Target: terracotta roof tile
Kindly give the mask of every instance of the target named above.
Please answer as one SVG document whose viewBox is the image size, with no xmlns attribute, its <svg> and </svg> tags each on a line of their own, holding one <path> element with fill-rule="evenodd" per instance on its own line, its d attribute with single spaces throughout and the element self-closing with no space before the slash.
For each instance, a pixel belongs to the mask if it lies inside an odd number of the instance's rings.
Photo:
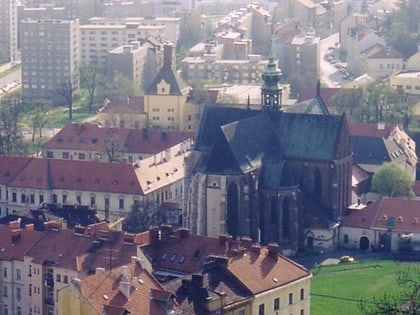
<svg viewBox="0 0 420 315">
<path fill-rule="evenodd" d="M 30 158 L 25 157 L 5 156 L 0 156 L 0 184 L 7 184 L 11 181 L 24 169 L 27 164 L 32 159 Z"/>
<path fill-rule="evenodd" d="M 160 306 L 158 302 L 150 298 L 150 290 L 163 290 L 160 284 L 146 271 L 141 268 L 138 263 L 131 263 L 127 265 L 128 269 L 128 275 L 131 289 L 130 292 L 130 298 L 128 299 L 120 292 L 119 287 L 120 281 L 122 277 L 121 268 L 114 268 L 111 273 L 104 272 L 87 277 L 81 281 L 81 292 L 84 297 L 93 307 L 98 314 L 102 314 L 103 305 L 110 310 L 123 309 L 127 310 L 131 314 L 145 315 L 152 314 L 166 314 L 165 310 Z"/>
<path fill-rule="evenodd" d="M 91 161 L 58 160 L 52 159 L 47 159 L 31 158 L 20 173 L 14 179 L 9 182 L 9 187 L 17 187 L 39 189 L 44 189 L 48 188 L 55 189 L 81 190 L 132 194 L 142 194 L 133 166 L 126 164 L 110 163 Z M 0 166 L 4 158 L 0 157 Z"/>
<path fill-rule="evenodd" d="M 228 270 L 248 288 L 252 293 L 256 294 L 285 285 L 303 278 L 310 277 L 310 273 L 306 268 L 279 254 L 277 260 L 271 257 L 268 253 L 267 247 L 262 247 L 260 254 L 250 251 L 236 257 L 229 258 L 228 266 Z"/>
<path fill-rule="evenodd" d="M 126 100 L 128 101 L 108 101 L 100 110 L 101 113 L 116 114 L 114 113 L 125 114 L 123 113 L 131 114 L 133 113 L 138 114 L 146 114 L 144 108 L 144 97 L 142 96 L 134 96 L 136 97 L 131 97 Z"/>
<path fill-rule="evenodd" d="M 5 260 L 9 261 L 13 260 L 22 261 L 24 260 L 24 253 L 42 238 L 43 233 L 38 231 L 33 231 L 24 229 L 16 228 L 11 228 L 8 226 L 0 225 L 0 259 L 1 261 Z"/>
<path fill-rule="evenodd" d="M 380 124 L 364 123 L 350 122 L 348 123 L 350 135 L 355 136 L 367 136 L 374 137 L 387 138 L 390 134 L 394 127 L 394 125 L 386 124 Z"/>
</svg>

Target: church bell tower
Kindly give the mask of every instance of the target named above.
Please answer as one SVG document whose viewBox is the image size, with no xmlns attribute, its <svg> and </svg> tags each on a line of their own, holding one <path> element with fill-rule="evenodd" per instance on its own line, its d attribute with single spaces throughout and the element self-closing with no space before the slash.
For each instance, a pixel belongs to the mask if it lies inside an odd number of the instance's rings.
<svg viewBox="0 0 420 315">
<path fill-rule="evenodd" d="M 282 74 L 280 69 L 277 66 L 272 55 L 271 55 L 268 62 L 267 66 L 262 75 L 263 83 L 261 90 L 261 101 L 262 109 L 266 111 L 281 111 L 281 96 L 282 92 L 279 82 Z"/>
</svg>

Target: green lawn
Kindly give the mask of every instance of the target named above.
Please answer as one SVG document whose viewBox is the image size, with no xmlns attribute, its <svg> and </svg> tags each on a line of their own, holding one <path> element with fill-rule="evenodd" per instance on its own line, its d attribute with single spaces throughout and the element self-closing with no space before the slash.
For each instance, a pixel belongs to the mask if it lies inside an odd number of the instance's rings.
<svg viewBox="0 0 420 315">
<path fill-rule="evenodd" d="M 388 294 L 393 294 L 399 292 L 400 290 L 396 282 L 396 276 L 399 272 L 407 269 L 408 267 L 419 266 L 419 263 L 406 263 L 388 260 L 376 260 L 329 266 L 323 266 L 319 269 L 312 269 L 313 277 L 311 281 L 311 315 L 356 315 L 361 314 L 358 301 L 362 299 L 369 299 L 382 296 L 385 292 Z"/>
</svg>

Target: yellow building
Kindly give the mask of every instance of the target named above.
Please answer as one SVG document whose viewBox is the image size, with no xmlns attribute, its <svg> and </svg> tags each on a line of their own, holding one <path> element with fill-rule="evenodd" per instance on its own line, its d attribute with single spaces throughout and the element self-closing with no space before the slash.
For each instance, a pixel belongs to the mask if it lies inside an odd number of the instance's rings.
<svg viewBox="0 0 420 315">
<path fill-rule="evenodd" d="M 173 48 L 171 44 L 164 45 L 164 59 L 163 66 L 155 79 L 145 92 L 144 101 L 144 105 L 146 116 L 147 126 L 153 128 L 180 130 L 194 130 L 198 124 L 198 108 L 194 104 L 187 102 L 188 97 L 192 88 L 186 84 L 173 68 L 172 62 L 173 52 Z"/>
</svg>

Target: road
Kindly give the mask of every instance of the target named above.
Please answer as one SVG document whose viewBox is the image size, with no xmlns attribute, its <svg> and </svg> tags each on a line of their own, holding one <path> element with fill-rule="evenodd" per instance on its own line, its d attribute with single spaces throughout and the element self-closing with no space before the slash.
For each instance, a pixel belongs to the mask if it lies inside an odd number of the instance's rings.
<svg viewBox="0 0 420 315">
<path fill-rule="evenodd" d="M 340 87 L 349 81 L 344 79 L 342 73 L 331 63 L 325 59 L 326 54 L 331 54 L 335 59 L 339 60 L 338 52 L 339 44 L 339 33 L 334 34 L 320 41 L 320 69 L 321 83 L 331 88 L 336 87 Z"/>
<path fill-rule="evenodd" d="M 0 97 L 5 95 L 19 88 L 21 84 L 21 70 L 20 68 L 10 72 L 3 76 L 0 73 Z M 2 73 L 8 71 L 9 71 L 9 66 L 5 65 L 3 65 L 0 69 Z"/>
</svg>

